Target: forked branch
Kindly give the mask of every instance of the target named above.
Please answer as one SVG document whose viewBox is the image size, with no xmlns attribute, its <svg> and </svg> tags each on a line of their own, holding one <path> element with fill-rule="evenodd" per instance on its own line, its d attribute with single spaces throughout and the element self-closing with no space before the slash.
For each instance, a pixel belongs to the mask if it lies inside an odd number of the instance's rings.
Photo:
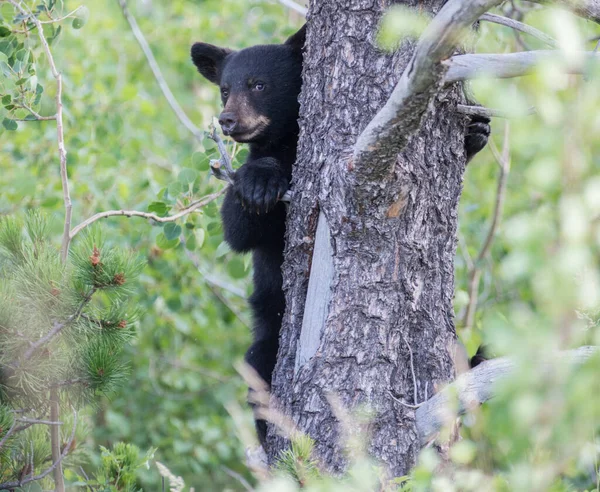
<svg viewBox="0 0 600 492">
<path fill-rule="evenodd" d="M 502 0 L 449 0 L 429 25 L 419 40 L 412 58 L 387 102 L 358 137 L 353 150 L 353 159 L 358 173 L 365 175 L 379 175 L 395 162 L 397 154 L 404 148 L 412 134 L 419 128 L 422 118 L 443 82 L 447 68 L 440 62 L 452 56 L 462 36 L 481 15 L 491 8 L 499 4 Z"/>
</svg>

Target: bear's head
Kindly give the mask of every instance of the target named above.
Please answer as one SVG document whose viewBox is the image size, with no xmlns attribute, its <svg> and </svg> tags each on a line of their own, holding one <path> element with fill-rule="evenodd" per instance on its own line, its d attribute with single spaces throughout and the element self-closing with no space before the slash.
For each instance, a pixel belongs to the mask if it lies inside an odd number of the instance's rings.
<svg viewBox="0 0 600 492">
<path fill-rule="evenodd" d="M 200 42 L 193 45 L 191 51 L 192 60 L 201 74 L 212 83 L 220 86 L 221 96 L 224 107 L 219 119 L 223 132 L 239 142 L 272 145 L 292 136 L 298 136 L 298 114 L 299 108 L 298 97 L 301 88 L 302 54 L 305 38 L 305 25 L 282 45 L 261 45 L 235 51 Z"/>
</svg>

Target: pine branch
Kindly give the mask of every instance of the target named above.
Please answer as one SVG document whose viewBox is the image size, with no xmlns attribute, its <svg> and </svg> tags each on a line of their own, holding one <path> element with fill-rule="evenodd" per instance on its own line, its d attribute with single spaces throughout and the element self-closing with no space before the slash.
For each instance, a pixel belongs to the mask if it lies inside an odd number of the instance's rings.
<svg viewBox="0 0 600 492">
<path fill-rule="evenodd" d="M 57 469 L 69 452 L 74 441 L 78 417 L 77 411 L 73 408 L 74 415 L 73 428 L 68 442 L 64 447 L 62 452 L 58 458 L 53 461 L 52 465 L 43 472 L 37 475 L 26 478 L 22 480 L 2 483 L 0 485 L 0 490 L 7 489 L 11 489 L 17 487 L 21 487 L 26 484 L 35 481 L 41 480 L 56 469 Z M 52 427 L 58 429 L 58 427 Z"/>
<path fill-rule="evenodd" d="M 68 326 L 79 317 L 83 309 L 89 302 L 95 292 L 94 288 L 91 293 L 85 297 L 78 307 L 75 313 L 71 314 L 64 322 L 55 322 L 51 330 L 46 335 L 30 345 L 28 349 L 24 354 L 22 360 L 15 366 L 17 367 L 21 366 L 21 362 L 29 360 L 33 355 L 36 350 L 48 343 L 66 327 Z"/>
</svg>

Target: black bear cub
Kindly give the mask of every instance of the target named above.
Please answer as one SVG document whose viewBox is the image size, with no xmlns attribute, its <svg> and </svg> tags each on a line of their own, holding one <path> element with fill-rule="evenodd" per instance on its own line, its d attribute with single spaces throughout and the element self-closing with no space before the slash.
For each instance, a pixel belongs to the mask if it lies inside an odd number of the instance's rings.
<svg viewBox="0 0 600 492">
<path fill-rule="evenodd" d="M 250 151 L 247 161 L 235 173 L 234 182 L 227 192 L 221 210 L 225 239 L 235 252 L 253 251 L 254 292 L 250 298 L 254 321 L 254 340 L 246 355 L 246 360 L 266 382 L 270 384 L 279 344 L 279 334 L 285 303 L 282 287 L 281 265 L 283 261 L 286 209 L 280 199 L 288 189 L 295 159 L 299 128 L 297 123 L 299 108 L 298 98 L 301 88 L 301 77 L 306 25 L 283 44 L 253 46 L 237 52 L 205 43 L 195 43 L 191 50 L 192 59 L 198 70 L 209 81 L 219 86 L 224 107 L 219 119 L 223 132 L 238 142 L 249 143 Z M 477 118 L 473 120 L 467 131 L 465 142 L 468 159 L 486 145 L 489 132 L 489 120 Z M 262 445 L 266 436 L 266 425 L 264 421 L 257 421 L 257 432 Z"/>
<path fill-rule="evenodd" d="M 246 360 L 269 385 L 278 349 L 281 321 L 285 308 L 281 270 L 283 258 L 286 210 L 280 199 L 289 188 L 299 132 L 297 119 L 299 110 L 298 96 L 301 88 L 302 52 L 305 39 L 305 26 L 283 44 L 255 46 L 239 51 L 234 51 L 203 43 L 194 44 L 191 51 L 192 59 L 201 74 L 211 82 L 220 86 L 221 96 L 224 108 L 218 120 L 223 132 L 238 142 L 250 143 L 250 152 L 246 163 L 236 171 L 233 184 L 226 194 L 221 211 L 225 239 L 234 251 L 241 252 L 253 251 L 254 292 L 250 298 L 254 321 L 254 341 L 246 354 Z M 266 424 L 257 420 L 257 432 L 262 445 L 266 435 Z"/>
</svg>

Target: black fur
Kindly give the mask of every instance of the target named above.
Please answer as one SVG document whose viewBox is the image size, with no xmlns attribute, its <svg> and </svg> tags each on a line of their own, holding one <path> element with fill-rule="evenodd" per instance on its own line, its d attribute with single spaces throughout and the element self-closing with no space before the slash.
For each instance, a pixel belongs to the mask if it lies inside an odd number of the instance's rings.
<svg viewBox="0 0 600 492">
<path fill-rule="evenodd" d="M 250 298 L 254 321 L 254 340 L 246 355 L 246 360 L 269 385 L 279 345 L 279 334 L 285 303 L 282 287 L 281 265 L 283 260 L 286 210 L 280 199 L 289 188 L 292 166 L 295 160 L 298 135 L 298 97 L 301 88 L 302 52 L 306 32 L 304 27 L 284 44 L 256 46 L 236 52 L 197 42 L 192 48 L 192 59 L 201 74 L 212 82 L 220 86 L 224 108 L 219 120 L 223 130 L 237 141 L 250 143 L 250 153 L 246 163 L 237 170 L 233 185 L 227 192 L 221 210 L 225 239 L 234 250 L 240 252 L 253 251 L 254 292 Z M 266 424 L 257 420 L 257 433 L 262 444 L 266 436 Z"/>
<path fill-rule="evenodd" d="M 279 200 L 289 187 L 298 138 L 298 98 L 301 88 L 302 54 L 305 38 L 305 26 L 283 44 L 254 46 L 237 52 L 204 43 L 194 43 L 191 52 L 192 60 L 202 75 L 210 81 L 220 86 L 224 108 L 219 119 L 223 132 L 237 141 L 251 144 L 248 160 L 235 174 L 233 186 L 227 192 L 221 210 L 225 239 L 234 250 L 240 252 L 253 251 L 254 281 L 254 292 L 250 298 L 254 321 L 254 340 L 246 355 L 246 360 L 269 385 L 278 350 L 281 321 L 285 308 L 285 301 L 282 289 L 281 265 L 283 260 L 286 209 Z M 466 140 L 467 154 L 471 156 L 485 145 L 489 129 L 483 121 L 481 126 L 470 126 Z M 260 440 L 263 444 L 266 436 L 266 424 L 257 420 L 257 429 Z M 483 137 L 476 133 L 482 129 Z"/>
<path fill-rule="evenodd" d="M 484 148 L 487 144 L 491 129 L 490 128 L 490 119 L 484 116 L 472 116 L 468 125 L 465 140 L 465 153 L 466 151 L 467 162 L 471 160 L 473 156 Z"/>
</svg>

